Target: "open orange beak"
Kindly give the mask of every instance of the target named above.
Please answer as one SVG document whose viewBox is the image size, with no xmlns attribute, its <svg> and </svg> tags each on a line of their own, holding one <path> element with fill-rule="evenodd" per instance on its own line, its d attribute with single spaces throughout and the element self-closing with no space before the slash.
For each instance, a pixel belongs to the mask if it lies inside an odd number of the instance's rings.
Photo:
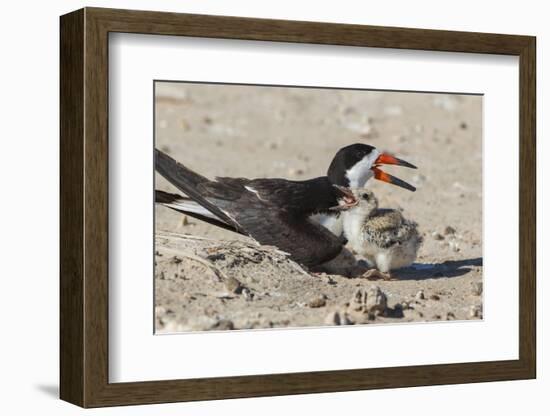
<svg viewBox="0 0 550 416">
<path fill-rule="evenodd" d="M 383 154 L 380 154 L 376 160 L 374 165 L 396 165 L 414 169 L 418 168 L 414 165 L 401 159 L 399 159 L 391 155 L 382 153 Z"/>
<path fill-rule="evenodd" d="M 395 185 L 414 192 L 416 188 L 408 183 L 383 171 L 379 167 L 379 165 L 394 165 L 406 167 L 416 169 L 416 167 L 408 162 L 387 154 L 380 154 L 371 169 L 374 173 L 375 179 Z"/>
</svg>

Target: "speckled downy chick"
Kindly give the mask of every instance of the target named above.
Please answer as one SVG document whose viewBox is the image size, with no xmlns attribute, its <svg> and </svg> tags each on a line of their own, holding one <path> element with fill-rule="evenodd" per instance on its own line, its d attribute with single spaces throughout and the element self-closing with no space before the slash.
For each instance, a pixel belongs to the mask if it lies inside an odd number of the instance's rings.
<svg viewBox="0 0 550 416">
<path fill-rule="evenodd" d="M 404 218 L 400 211 L 392 209 L 378 209 L 378 201 L 373 192 L 367 189 L 353 190 L 358 200 L 358 205 L 342 213 L 344 233 L 350 247 L 358 254 L 364 256 L 375 269 L 369 270 L 364 276 L 368 278 L 377 278 L 390 279 L 392 270 L 406 267 L 412 264 L 416 258 L 418 250 L 422 242 L 422 238 L 418 233 L 417 224 Z"/>
</svg>

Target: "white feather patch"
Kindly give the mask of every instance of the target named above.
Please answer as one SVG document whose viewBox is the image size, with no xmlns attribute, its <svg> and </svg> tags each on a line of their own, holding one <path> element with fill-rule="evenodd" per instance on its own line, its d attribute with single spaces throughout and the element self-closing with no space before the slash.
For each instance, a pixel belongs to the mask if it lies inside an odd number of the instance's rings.
<svg viewBox="0 0 550 416">
<path fill-rule="evenodd" d="M 346 172 L 346 176 L 350 182 L 349 187 L 352 188 L 360 188 L 364 187 L 365 183 L 374 176 L 374 174 L 371 169 L 379 155 L 379 151 L 374 148 L 371 152 L 358 162 L 350 169 Z"/>
<path fill-rule="evenodd" d="M 185 213 L 192 213 L 217 220 L 221 220 L 218 217 L 208 210 L 197 203 L 193 201 L 175 201 L 171 203 L 163 203 L 162 205 L 176 210 Z"/>
<path fill-rule="evenodd" d="M 333 233 L 335 235 L 339 237 L 343 232 L 343 224 L 341 216 L 335 215 L 319 214 L 315 214 L 309 217 L 310 220 L 323 226 Z"/>
<path fill-rule="evenodd" d="M 245 189 L 252 193 L 254 193 L 257 197 L 258 199 L 263 200 L 264 200 L 260 195 L 258 191 L 251 187 L 247 186 L 245 186 Z"/>
</svg>

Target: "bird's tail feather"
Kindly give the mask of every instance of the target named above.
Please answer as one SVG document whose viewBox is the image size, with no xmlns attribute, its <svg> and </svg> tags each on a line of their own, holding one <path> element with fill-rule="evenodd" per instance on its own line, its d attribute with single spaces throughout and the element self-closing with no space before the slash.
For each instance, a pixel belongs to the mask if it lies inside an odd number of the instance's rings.
<svg viewBox="0 0 550 416">
<path fill-rule="evenodd" d="M 233 225 L 224 222 L 211 212 L 190 198 L 183 196 L 158 190 L 155 190 L 155 202 L 163 205 L 176 211 L 210 224 L 234 232 L 238 232 Z"/>
<path fill-rule="evenodd" d="M 224 223 L 235 231 L 242 232 L 239 225 L 220 209 L 209 201 L 206 198 L 198 188 L 199 184 L 205 184 L 210 182 L 208 179 L 194 172 L 159 150 L 155 148 L 155 170 L 178 189 L 207 210 Z"/>
</svg>

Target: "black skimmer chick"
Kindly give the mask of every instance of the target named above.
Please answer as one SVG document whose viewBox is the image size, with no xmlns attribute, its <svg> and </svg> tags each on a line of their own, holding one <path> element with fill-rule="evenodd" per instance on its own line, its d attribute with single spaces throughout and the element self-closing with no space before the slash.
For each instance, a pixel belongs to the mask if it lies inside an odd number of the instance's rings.
<svg viewBox="0 0 550 416">
<path fill-rule="evenodd" d="M 337 152 L 330 165 L 327 172 L 327 176 L 332 183 L 339 186 L 355 189 L 363 188 L 368 180 L 372 178 L 401 187 L 414 192 L 416 188 L 408 183 L 381 170 L 380 165 L 395 165 L 415 169 L 417 168 L 410 163 L 386 153 L 383 153 L 374 147 L 366 144 L 356 143 L 342 148 Z M 313 220 L 318 222 L 327 228 L 337 236 L 342 235 L 343 229 L 341 214 L 334 212 L 330 214 L 325 213 L 314 215 Z"/>
<path fill-rule="evenodd" d="M 319 224 L 309 220 L 309 215 L 335 210 L 346 209 L 357 202 L 352 192 L 348 189 L 332 184 L 326 176 L 303 181 L 292 181 L 284 179 L 254 179 L 219 177 L 214 180 L 210 180 L 194 172 L 159 150 L 155 150 L 155 166 L 157 171 L 173 185 L 186 195 L 187 197 L 156 191 L 156 201 L 178 211 L 233 231 L 252 237 L 261 244 L 274 246 L 288 253 L 293 260 L 308 267 L 316 266 L 335 258 L 342 250 L 345 240 L 335 235 Z"/>
<path fill-rule="evenodd" d="M 370 264 L 376 268 L 367 272 L 364 277 L 390 279 L 392 270 L 410 266 L 416 258 L 418 250 L 422 242 L 422 238 L 418 233 L 417 224 L 404 218 L 400 211 L 392 209 L 379 209 L 377 199 L 371 190 L 356 190 L 357 205 L 342 213 L 344 234 L 348 241 L 349 246 L 357 253 L 365 257 Z"/>
</svg>

